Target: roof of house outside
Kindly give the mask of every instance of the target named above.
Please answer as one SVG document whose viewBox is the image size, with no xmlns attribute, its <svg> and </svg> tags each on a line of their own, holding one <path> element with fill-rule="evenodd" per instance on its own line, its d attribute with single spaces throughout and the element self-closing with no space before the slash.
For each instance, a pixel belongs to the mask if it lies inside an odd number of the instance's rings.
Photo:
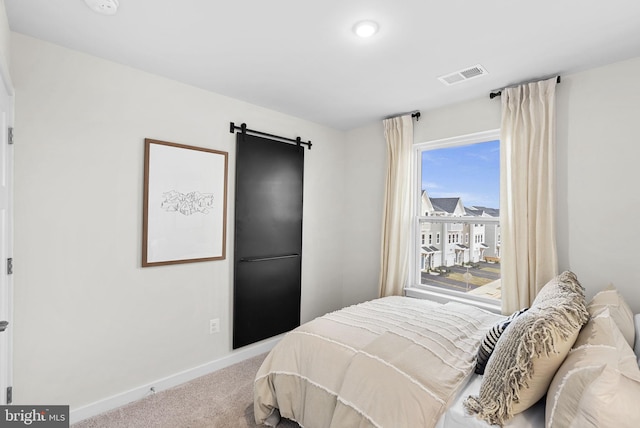
<svg viewBox="0 0 640 428">
<path fill-rule="evenodd" d="M 422 211 L 426 211 L 424 215 L 429 215 L 435 213 L 446 213 L 450 215 L 459 214 L 468 216 L 483 217 L 499 217 L 501 211 L 497 208 L 492 208 L 481 206 L 475 206 L 465 207 L 460 197 L 436 198 L 429 197 L 427 190 L 422 190 Z M 463 210 L 461 213 L 456 211 L 460 206 Z"/>
<path fill-rule="evenodd" d="M 471 210 L 478 211 L 481 213 L 478 215 L 487 215 L 493 217 L 499 217 L 500 210 L 497 208 L 491 208 L 480 206 L 474 206 L 469 208 L 465 207 L 467 211 Z"/>
<path fill-rule="evenodd" d="M 429 198 L 433 206 L 436 211 L 443 211 L 452 214 L 454 213 L 457 207 L 460 202 L 461 198 L 457 197 L 452 198 Z"/>
</svg>

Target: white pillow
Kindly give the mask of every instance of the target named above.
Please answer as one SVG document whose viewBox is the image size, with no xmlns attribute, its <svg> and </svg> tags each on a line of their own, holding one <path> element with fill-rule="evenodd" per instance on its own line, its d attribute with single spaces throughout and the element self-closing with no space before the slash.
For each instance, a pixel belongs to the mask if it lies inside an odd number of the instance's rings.
<svg viewBox="0 0 640 428">
<path fill-rule="evenodd" d="M 587 309 L 591 317 L 596 316 L 605 309 L 609 309 L 611 316 L 616 323 L 621 332 L 631 347 L 634 347 L 634 338 L 635 333 L 633 315 L 632 310 L 619 292 L 613 284 L 609 284 L 606 288 L 596 294 L 588 304 Z"/>
<path fill-rule="evenodd" d="M 607 308 L 601 314 L 591 320 L 583 327 L 573 348 L 555 375 L 547 393 L 546 404 L 546 428 L 600 428 L 604 427 L 627 428 L 636 428 L 640 415 L 640 409 L 637 405 L 637 400 L 640 395 L 640 373 L 634 353 L 611 316 Z"/>
</svg>

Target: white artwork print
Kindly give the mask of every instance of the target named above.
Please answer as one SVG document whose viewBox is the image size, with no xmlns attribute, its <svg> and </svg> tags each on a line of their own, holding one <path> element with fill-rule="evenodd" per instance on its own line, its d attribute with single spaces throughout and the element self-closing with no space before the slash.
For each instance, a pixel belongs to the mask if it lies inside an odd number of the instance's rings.
<svg viewBox="0 0 640 428">
<path fill-rule="evenodd" d="M 221 258 L 224 254 L 224 226 L 226 157 L 220 153 L 153 143 L 149 145 L 148 202 L 147 263 L 175 262 L 182 260 Z"/>
</svg>

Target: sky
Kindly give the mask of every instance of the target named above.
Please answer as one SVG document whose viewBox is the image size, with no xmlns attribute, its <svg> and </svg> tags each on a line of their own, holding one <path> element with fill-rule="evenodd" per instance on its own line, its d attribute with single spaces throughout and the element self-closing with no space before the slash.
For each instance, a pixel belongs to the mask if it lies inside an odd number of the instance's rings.
<svg viewBox="0 0 640 428">
<path fill-rule="evenodd" d="M 499 140 L 468 145 L 424 151 L 422 155 L 422 190 L 426 190 L 429 196 L 433 198 L 454 197 L 461 197 L 465 207 L 482 206 L 490 208 L 499 208 L 499 188 L 500 178 L 499 167 L 500 163 Z"/>
</svg>

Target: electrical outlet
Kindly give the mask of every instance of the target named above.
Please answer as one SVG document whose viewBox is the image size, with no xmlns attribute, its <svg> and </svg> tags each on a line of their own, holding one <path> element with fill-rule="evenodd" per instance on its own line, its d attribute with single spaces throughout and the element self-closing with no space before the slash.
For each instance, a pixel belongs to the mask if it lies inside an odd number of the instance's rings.
<svg viewBox="0 0 640 428">
<path fill-rule="evenodd" d="M 211 319 L 210 322 L 210 334 L 219 333 L 220 329 L 220 321 L 217 317 L 216 319 Z"/>
</svg>

